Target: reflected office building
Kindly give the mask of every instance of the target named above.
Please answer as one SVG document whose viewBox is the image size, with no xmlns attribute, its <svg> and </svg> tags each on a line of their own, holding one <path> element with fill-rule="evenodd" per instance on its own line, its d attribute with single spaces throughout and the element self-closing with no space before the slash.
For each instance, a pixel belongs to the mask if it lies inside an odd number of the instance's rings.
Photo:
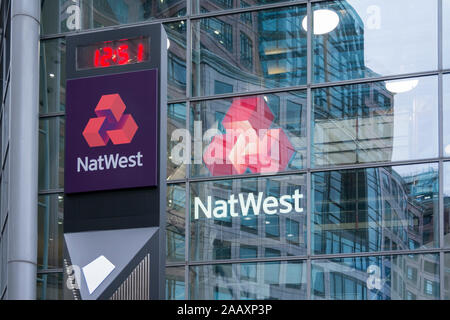
<svg viewBox="0 0 450 320">
<path fill-rule="evenodd" d="M 39 182 L 37 299 L 62 299 L 63 278 L 64 158 L 66 37 L 73 33 L 93 33 L 132 24 L 162 23 L 168 36 L 167 113 L 167 216 L 166 299 L 332 299 L 383 300 L 450 299 L 450 102 L 450 0 L 336 0 L 191 0 L 41 0 L 41 17 L 39 125 Z M 2 133 L 0 256 L 7 254 L 9 168 L 10 96 L 9 71 L 8 41 L 1 41 L 0 54 L 1 97 L 0 122 Z M 6 257 L 0 260 L 0 297 L 6 297 Z M 249 130 L 242 136 L 233 136 L 235 128 Z M 10 1 L 0 2 L 0 12 L 4 14 Z M 0 18 L 0 30 L 9 30 L 6 26 Z M 268 197 L 272 206 L 262 205 Z"/>
</svg>

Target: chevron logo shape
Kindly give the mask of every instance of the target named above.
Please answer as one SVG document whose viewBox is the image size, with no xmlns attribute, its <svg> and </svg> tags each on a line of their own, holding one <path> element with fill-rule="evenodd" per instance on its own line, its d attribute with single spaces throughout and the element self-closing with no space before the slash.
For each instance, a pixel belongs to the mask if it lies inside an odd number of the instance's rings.
<svg viewBox="0 0 450 320">
<path fill-rule="evenodd" d="M 103 95 L 95 108 L 96 118 L 91 118 L 84 129 L 82 134 L 86 141 L 90 147 L 97 147 L 106 146 L 110 139 L 114 145 L 131 143 L 138 127 L 133 117 L 129 114 L 124 114 L 126 106 L 119 94 L 110 94 L 108 95 Z"/>
</svg>

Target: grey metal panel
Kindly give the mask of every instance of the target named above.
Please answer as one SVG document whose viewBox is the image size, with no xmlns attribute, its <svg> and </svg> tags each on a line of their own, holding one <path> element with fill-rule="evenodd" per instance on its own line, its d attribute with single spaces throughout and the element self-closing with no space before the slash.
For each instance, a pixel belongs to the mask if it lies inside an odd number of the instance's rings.
<svg viewBox="0 0 450 320">
<path fill-rule="evenodd" d="M 64 235 L 66 248 L 70 257 L 70 263 L 77 266 L 81 269 L 99 257 L 103 255 L 115 266 L 114 270 L 110 273 L 91 295 L 88 291 L 85 275 L 81 271 L 81 283 L 79 283 L 80 293 L 81 298 L 90 300 L 99 299 L 112 283 L 122 272 L 127 267 L 137 254 L 141 251 L 157 232 L 158 228 L 154 227 L 152 228 L 144 228 L 83 232 L 73 233 L 68 233 Z"/>
<path fill-rule="evenodd" d="M 150 256 L 148 253 L 145 257 L 132 272 L 129 276 L 115 292 L 110 299 L 113 300 L 150 300 L 149 289 L 150 260 Z"/>
</svg>

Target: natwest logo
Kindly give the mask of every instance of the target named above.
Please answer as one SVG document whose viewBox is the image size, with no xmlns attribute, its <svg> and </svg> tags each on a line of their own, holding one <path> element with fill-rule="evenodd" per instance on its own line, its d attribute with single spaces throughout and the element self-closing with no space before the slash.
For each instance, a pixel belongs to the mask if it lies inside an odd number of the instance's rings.
<svg viewBox="0 0 450 320">
<path fill-rule="evenodd" d="M 159 110 L 158 95 L 158 73 L 156 69 L 73 79 L 67 80 L 65 171 L 65 193 L 73 193 L 154 186 L 158 184 L 158 114 Z"/>
<path fill-rule="evenodd" d="M 256 96 L 252 97 L 240 98 L 234 100 L 224 118 L 222 124 L 227 133 L 214 136 L 210 144 L 203 155 L 203 160 L 212 175 L 244 174 L 247 169 L 254 173 L 262 173 L 277 172 L 285 169 L 294 153 L 294 148 L 283 129 L 279 128 L 271 128 L 274 118 L 273 114 L 262 96 Z"/>
<path fill-rule="evenodd" d="M 84 129 L 83 136 L 90 147 L 106 146 L 109 140 L 111 140 L 113 144 L 127 144 L 131 142 L 138 128 L 138 127 L 133 117 L 129 114 L 123 114 L 126 108 L 126 106 L 119 94 L 110 94 L 108 95 L 103 95 L 97 105 L 95 111 L 97 118 L 91 118 Z"/>
</svg>

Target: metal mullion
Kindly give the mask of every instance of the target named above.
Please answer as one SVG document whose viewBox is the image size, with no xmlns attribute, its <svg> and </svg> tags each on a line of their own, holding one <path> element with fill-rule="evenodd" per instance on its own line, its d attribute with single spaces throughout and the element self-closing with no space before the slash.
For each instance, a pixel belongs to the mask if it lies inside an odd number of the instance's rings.
<svg viewBox="0 0 450 320">
<path fill-rule="evenodd" d="M 176 184 L 185 183 L 186 181 L 186 179 L 177 179 L 175 180 L 167 180 L 166 183 L 172 185 L 172 184 Z"/>
<path fill-rule="evenodd" d="M 159 23 L 163 24 L 177 22 L 187 20 L 189 16 L 183 16 L 179 17 L 174 17 L 164 18 L 147 21 L 134 22 L 134 23 L 121 24 L 110 26 L 98 28 L 86 29 L 68 32 L 62 33 L 58 33 L 45 35 L 41 35 L 40 40 L 47 40 L 59 38 L 68 36 L 75 35 L 87 34 L 96 33 L 100 31 L 109 31 L 122 29 L 131 27 L 135 27 L 148 25 L 159 24 Z"/>
<path fill-rule="evenodd" d="M 189 17 L 193 20 L 196 20 L 206 18 L 218 17 L 223 16 L 249 12 L 254 12 L 271 9 L 279 9 L 288 7 L 292 7 L 302 5 L 306 5 L 308 0 L 297 0 L 295 1 L 287 1 L 280 3 L 280 2 L 268 4 L 253 6 L 246 7 L 242 8 L 234 8 L 230 9 L 213 11 L 209 12 L 201 13 L 194 13 Z"/>
<path fill-rule="evenodd" d="M 43 196 L 50 195 L 60 194 L 64 193 L 64 189 L 63 188 L 59 188 L 57 189 L 41 190 L 38 193 L 39 196 Z"/>
<path fill-rule="evenodd" d="M 434 71 L 419 72 L 385 76 L 379 77 L 365 78 L 328 82 L 316 83 L 312 83 L 305 85 L 292 86 L 288 87 L 264 89 L 246 92 L 238 92 L 214 95 L 190 97 L 191 102 L 217 100 L 240 97 L 280 93 L 288 93 L 288 92 L 305 90 L 309 87 L 313 89 L 348 85 L 369 83 L 385 81 L 398 80 L 417 77 L 435 76 L 439 74 L 439 70 L 432 70 Z M 450 72 L 450 69 L 446 69 L 441 72 Z M 180 101 L 184 101 L 181 98 Z"/>
<path fill-rule="evenodd" d="M 392 250 L 388 251 L 366 252 L 347 253 L 325 254 L 319 254 L 313 256 L 313 260 L 318 260 L 331 259 L 342 258 L 363 257 L 367 257 L 390 256 L 404 255 L 421 254 L 436 254 L 440 253 L 443 249 L 436 248 L 432 249 L 426 249 L 404 250 Z"/>
<path fill-rule="evenodd" d="M 39 115 L 39 119 L 46 119 L 56 117 L 65 117 L 65 112 L 63 111 L 59 111 L 61 112 L 56 112 L 44 113 Z"/>
<path fill-rule="evenodd" d="M 311 300 L 312 276 L 312 263 L 311 259 L 312 249 L 311 247 L 312 243 L 311 235 L 312 219 L 312 214 L 311 210 L 312 206 L 311 202 L 312 200 L 312 175 L 310 170 L 312 162 L 311 154 L 312 134 L 312 88 L 311 90 L 313 67 L 312 62 L 313 44 L 312 46 L 313 29 L 313 16 L 312 5 L 310 1 L 308 1 L 307 6 L 307 79 L 307 125 L 306 123 L 307 131 L 307 160 L 306 167 L 308 171 L 306 176 L 307 180 L 306 200 L 306 209 L 307 213 L 306 217 L 307 235 L 307 257 L 306 274 L 307 292 L 306 294 L 307 300 Z"/>
<path fill-rule="evenodd" d="M 64 269 L 62 268 L 56 268 L 54 269 L 41 269 L 37 270 L 37 272 L 38 276 L 40 274 L 54 274 L 63 273 L 64 271 Z"/>
<path fill-rule="evenodd" d="M 189 2 L 187 10 L 188 18 L 186 23 L 187 27 L 186 41 L 186 98 L 188 99 L 186 102 L 186 117 L 185 128 L 186 132 L 190 132 L 190 99 L 192 91 L 192 23 L 190 17 L 192 10 L 191 1 L 187 1 Z M 190 243 L 190 220 L 189 216 L 190 208 L 189 210 L 190 202 L 190 183 L 189 179 L 190 175 L 191 167 L 190 161 L 186 164 L 185 181 L 185 252 L 184 267 L 185 299 L 189 299 L 189 265 Z M 191 159 L 191 138 L 190 141 L 186 141 L 186 147 L 185 151 L 189 153 L 189 159 Z"/>
<path fill-rule="evenodd" d="M 187 97 L 185 98 L 173 99 L 169 99 L 167 103 L 167 104 L 171 104 L 184 103 L 188 100 L 190 100 Z"/>
<path fill-rule="evenodd" d="M 443 4 L 442 0 L 438 0 L 438 13 L 437 11 L 438 19 L 437 23 L 438 25 L 438 69 L 441 70 L 443 69 Z"/>
<path fill-rule="evenodd" d="M 374 77 L 361 78 L 346 80 L 335 81 L 316 83 L 311 84 L 311 88 L 323 88 L 327 87 L 348 85 L 355 84 L 361 84 L 375 82 L 395 80 L 399 80 L 409 78 L 431 76 L 438 75 L 440 71 L 438 70 L 430 70 L 432 71 L 427 71 L 407 73 Z M 442 71 L 445 72 L 449 70 L 447 69 Z"/>
<path fill-rule="evenodd" d="M 204 177 L 193 177 L 187 178 L 191 182 L 196 182 L 215 181 L 228 180 L 252 178 L 266 178 L 290 175 L 311 173 L 318 172 L 323 172 L 343 170 L 361 169 L 385 167 L 391 167 L 407 165 L 438 163 L 441 159 L 439 158 L 431 158 L 427 159 L 411 160 L 389 162 L 380 162 L 364 163 L 323 167 L 285 171 L 281 172 L 267 173 L 262 174 L 258 173 L 235 175 L 214 176 Z M 169 184 L 179 183 L 185 180 L 174 180 L 172 181 L 168 181 Z"/>
<path fill-rule="evenodd" d="M 243 258 L 238 258 L 223 260 L 215 260 L 195 261 L 191 261 L 190 264 L 192 266 L 203 266 L 223 264 L 231 264 L 254 263 L 278 262 L 293 261 L 302 261 L 307 262 L 307 256 L 282 256 L 280 257 L 267 257 L 253 258 L 249 258 L 241 259 Z"/>
<path fill-rule="evenodd" d="M 189 295 L 189 274 L 190 240 L 190 214 L 189 216 L 190 208 L 190 182 L 186 180 L 185 187 L 185 197 L 186 201 L 185 210 L 185 257 L 184 261 L 185 269 L 185 299 L 188 299 Z"/>
<path fill-rule="evenodd" d="M 166 267 L 170 268 L 177 267 L 183 267 L 185 266 L 185 262 L 167 262 L 166 265 Z"/>
<path fill-rule="evenodd" d="M 411 255 L 438 254 L 442 252 L 450 251 L 450 249 L 445 250 L 436 248 L 437 249 L 426 249 L 406 250 L 367 252 L 346 253 L 328 254 L 321 254 L 309 256 L 292 256 L 270 257 L 248 258 L 245 259 L 237 258 L 222 260 L 189 261 L 189 266 L 203 266 L 207 265 L 230 264 L 253 263 L 275 262 L 290 261 L 303 261 L 322 260 L 342 258 L 369 257 L 392 256 Z"/>
<path fill-rule="evenodd" d="M 190 208 L 190 182 L 189 178 L 190 176 L 191 166 L 190 161 L 186 164 L 185 181 L 185 252 L 184 267 L 185 299 L 189 299 L 189 266 L 190 244 L 190 220 L 189 216 Z M 186 98 L 188 99 L 186 102 L 186 115 L 185 130 L 190 133 L 190 100 L 192 89 L 192 31 L 192 24 L 190 18 L 188 18 L 187 23 L 186 64 Z M 191 159 L 191 138 L 190 141 L 186 141 L 186 152 L 189 152 L 189 159 Z M 192 8 L 189 4 L 189 9 L 188 13 L 192 12 Z"/>
<path fill-rule="evenodd" d="M 205 96 L 198 96 L 188 99 L 192 102 L 198 102 L 224 99 L 241 97 L 250 96 L 262 95 L 280 93 L 284 93 L 294 91 L 306 90 L 308 86 L 304 85 L 298 85 L 300 86 L 295 86 L 278 88 L 274 88 L 257 90 L 246 92 L 238 92 L 221 94 Z"/>
</svg>

